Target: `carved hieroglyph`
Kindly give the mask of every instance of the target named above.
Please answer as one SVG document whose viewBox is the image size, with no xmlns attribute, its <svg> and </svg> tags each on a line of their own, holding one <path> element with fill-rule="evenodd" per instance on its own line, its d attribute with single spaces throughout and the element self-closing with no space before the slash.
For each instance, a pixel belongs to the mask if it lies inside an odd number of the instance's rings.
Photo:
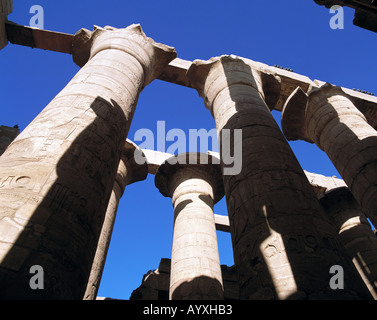
<svg viewBox="0 0 377 320">
<path fill-rule="evenodd" d="M 242 145 L 242 171 L 236 175 L 224 175 L 223 178 L 233 245 L 235 263 L 239 271 L 240 291 L 240 299 L 298 299 L 336 297 L 340 298 L 349 297 L 354 298 L 358 296 L 355 291 L 365 292 L 365 288 L 352 266 L 338 250 L 334 230 L 328 222 L 306 177 L 265 102 L 266 96 L 270 102 L 280 95 L 279 79 L 274 75 L 261 70 L 249 60 L 231 56 L 222 56 L 205 61 L 195 60 L 186 74 L 193 85 L 198 91 L 214 118 L 219 136 L 221 159 L 225 158 L 220 133 L 225 129 L 242 129 L 242 141 L 233 141 Z M 348 286 L 345 290 L 332 291 L 329 287 L 329 268 L 335 264 L 340 264 L 346 268 L 345 272 L 349 277 L 346 282 Z"/>
<path fill-rule="evenodd" d="M 176 55 L 174 48 L 159 44 L 146 37 L 138 24 L 124 29 L 97 28 L 92 32 L 80 31 L 74 44 L 74 59 L 84 66 L 65 87 L 22 132 L 0 158 L 0 297 L 17 298 L 37 298 L 82 299 L 86 286 L 121 155 L 139 95 L 143 87 L 150 83 Z M 40 265 L 44 271 L 45 290 L 31 290 L 28 283 L 30 277 L 29 268 L 33 265 Z"/>
<path fill-rule="evenodd" d="M 212 163 L 213 157 L 205 154 L 201 154 L 208 159 L 204 165 L 200 161 L 200 153 L 185 153 L 168 159 L 157 171 L 155 179 L 156 186 L 163 195 L 172 198 L 174 210 L 174 224 L 169 297 L 173 300 L 196 300 L 223 299 L 223 285 L 220 265 L 213 207 L 215 203 L 223 197 L 223 187 L 219 162 Z"/>
</svg>

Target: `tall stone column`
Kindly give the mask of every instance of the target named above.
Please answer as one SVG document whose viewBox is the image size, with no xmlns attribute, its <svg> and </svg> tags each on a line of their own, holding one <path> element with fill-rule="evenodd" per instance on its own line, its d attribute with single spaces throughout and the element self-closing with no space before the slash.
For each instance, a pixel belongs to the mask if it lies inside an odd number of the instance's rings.
<svg viewBox="0 0 377 320">
<path fill-rule="evenodd" d="M 334 189 L 323 194 L 320 198 L 320 202 L 338 232 L 338 238 L 340 243 L 356 267 L 374 299 L 377 299 L 377 238 L 359 205 L 347 187 L 342 187 Z"/>
<path fill-rule="evenodd" d="M 6 46 L 8 42 L 5 25 L 6 20 L 7 22 L 7 17 L 13 10 L 13 0 L 0 0 L 0 50 Z"/>
<path fill-rule="evenodd" d="M 109 201 L 97 246 L 97 248 L 93 262 L 91 271 L 85 294 L 84 295 L 84 300 L 94 300 L 96 299 L 101 279 L 105 264 L 106 258 L 110 243 L 119 203 L 122 196 L 127 185 L 140 181 L 145 180 L 148 174 L 148 166 L 146 162 L 142 164 L 137 164 L 134 157 L 136 149 L 137 150 L 142 153 L 142 151 L 131 141 L 127 139 L 118 168 L 117 173 Z"/>
<path fill-rule="evenodd" d="M 10 144 L 17 136 L 20 132 L 19 128 L 16 126 L 14 127 L 0 126 L 0 156 L 3 154 L 6 149 Z"/>
<path fill-rule="evenodd" d="M 153 80 L 176 55 L 173 48 L 156 43 L 145 35 L 139 25 L 133 25 L 123 29 L 97 28 L 92 32 L 80 31 L 74 41 L 74 57 L 83 67 L 67 85 L 23 131 L 7 149 L 0 159 L 0 298 L 82 299 L 84 294 L 121 155 L 135 109 L 138 97 L 143 87 Z M 29 285 L 30 269 L 34 264 L 43 268 L 43 289 L 32 289 Z"/>
<path fill-rule="evenodd" d="M 279 79 L 263 70 L 255 62 L 231 56 L 222 56 L 205 61 L 195 60 L 187 73 L 193 87 L 197 89 L 214 118 L 217 127 L 222 164 L 224 185 L 231 231 L 235 264 L 239 270 L 240 299 L 291 299 L 356 298 L 364 293 L 365 289 L 351 263 L 347 261 L 338 249 L 334 230 L 328 221 L 304 173 L 265 102 L 273 100 L 274 95 L 278 97 L 280 92 Z M 346 268 L 345 274 L 350 277 L 344 282 L 349 286 L 344 290 L 333 291 L 329 287 L 329 270 L 333 264 L 340 264 Z M 224 144 L 224 136 L 235 148 L 234 160 L 242 163 L 239 172 L 226 171 L 232 150 Z M 242 130 L 242 136 L 237 136 L 235 129 Z M 231 138 L 225 136 L 226 128 Z M 239 145 L 243 147 L 239 155 Z"/>
<path fill-rule="evenodd" d="M 366 122 L 366 118 L 358 109 L 355 104 L 362 106 L 363 101 L 348 95 L 339 87 L 327 83 L 319 88 L 314 88 L 306 94 L 299 87 L 291 95 L 284 106 L 282 120 L 282 128 L 288 140 L 301 139 L 315 144 L 326 153 L 342 177 L 364 212 L 374 225 L 377 226 L 377 131 Z"/>
<path fill-rule="evenodd" d="M 213 207 L 215 203 L 223 197 L 223 188 L 219 160 L 215 163 L 214 158 L 208 155 L 193 153 L 185 153 L 168 159 L 158 170 L 155 179 L 156 186 L 163 195 L 172 198 L 174 210 L 174 226 L 171 265 L 170 288 L 169 296 L 171 300 L 190 300 L 223 299 L 223 285 L 220 265 Z M 204 165 L 201 156 L 209 160 Z"/>
</svg>

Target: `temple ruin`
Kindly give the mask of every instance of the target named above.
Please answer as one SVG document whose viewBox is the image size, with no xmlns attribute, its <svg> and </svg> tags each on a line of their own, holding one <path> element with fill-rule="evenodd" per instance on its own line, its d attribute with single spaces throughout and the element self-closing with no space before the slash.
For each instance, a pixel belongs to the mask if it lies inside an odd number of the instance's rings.
<svg viewBox="0 0 377 320">
<path fill-rule="evenodd" d="M 377 239 L 367 219 L 377 226 L 377 131 L 377 97 L 317 80 L 286 70 L 234 55 L 224 55 L 206 60 L 186 61 L 178 58 L 174 48 L 148 38 L 137 23 L 121 29 L 95 26 L 92 32 L 83 28 L 73 35 L 21 26 L 6 19 L 12 8 L 12 0 L 0 0 L 0 48 L 10 43 L 71 54 L 74 62 L 82 68 L 73 78 L 21 133 L 15 128 L 0 127 L 1 156 L 0 167 L 0 299 L 96 299 L 119 201 L 128 185 L 146 179 L 147 173 L 155 175 L 155 184 L 161 195 L 172 199 L 174 223 L 172 259 L 162 259 L 158 269 L 147 274 L 130 299 L 212 300 L 373 299 L 377 298 Z M 139 96 L 144 88 L 156 78 L 183 86 L 200 96 L 213 117 L 219 139 L 220 152 L 167 154 L 141 149 L 127 137 Z M 302 169 L 286 139 L 313 142 L 327 154 L 343 179 L 322 176 Z M 235 266 L 220 266 L 216 230 L 231 233 Z M 242 166 L 239 172 L 228 174 L 228 150 L 222 147 L 225 132 L 230 132 L 227 143 L 242 144 Z M 28 284 L 31 265 L 42 265 L 46 274 L 44 290 L 31 290 Z M 331 266 L 341 266 L 344 271 L 344 288 L 335 291 L 328 282 Z M 225 196 L 228 217 L 216 215 L 212 206 Z M 272 110 L 282 111 L 282 131 L 271 114 Z M 242 136 L 236 136 L 236 130 L 242 130 Z M 144 164 L 137 160 L 145 157 Z"/>
</svg>

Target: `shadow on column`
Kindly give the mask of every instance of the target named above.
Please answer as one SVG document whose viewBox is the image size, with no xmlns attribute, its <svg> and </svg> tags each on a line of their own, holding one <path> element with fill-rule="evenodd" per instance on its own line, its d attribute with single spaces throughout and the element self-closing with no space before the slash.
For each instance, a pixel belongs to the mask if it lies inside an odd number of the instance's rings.
<svg viewBox="0 0 377 320">
<path fill-rule="evenodd" d="M 223 288 L 221 283 L 217 279 L 211 278 L 207 276 L 200 276 L 196 277 L 190 281 L 187 281 L 179 285 L 174 291 L 172 295 L 172 300 L 180 300 L 184 297 L 190 297 L 186 300 L 218 300 L 218 298 L 223 292 Z"/>
<path fill-rule="evenodd" d="M 347 187 L 342 187 L 328 191 L 321 196 L 319 200 L 325 211 L 338 231 L 338 239 L 340 243 L 345 250 L 349 258 L 355 265 L 374 299 L 377 299 L 377 238 L 372 229 L 364 214 L 351 193 Z"/>
<path fill-rule="evenodd" d="M 92 123 L 85 128 L 75 139 L 56 165 L 57 178 L 34 212 L 29 222 L 20 235 L 1 263 L 0 272 L 0 299 L 82 299 L 85 290 L 108 202 L 111 192 L 121 154 L 131 121 L 125 118 L 124 111 L 114 100 L 107 101 L 98 96 L 90 107 L 96 115 Z M 44 272 L 44 288 L 32 290 L 29 284 L 30 279 L 34 275 L 29 272 L 32 265 L 40 265 Z M 54 128 L 50 128 L 52 139 L 54 136 Z M 13 192 L 22 192 L 23 189 L 12 189 Z"/>
<path fill-rule="evenodd" d="M 350 190 L 368 218 L 370 219 L 373 225 L 377 225 L 377 190 L 376 186 L 377 176 L 377 136 L 368 137 L 361 139 L 345 124 L 340 122 L 339 119 L 332 121 L 332 126 L 337 132 L 336 141 L 332 141 L 331 145 L 326 146 L 325 151 L 346 183 Z M 351 152 L 348 151 L 352 148 Z"/>
<path fill-rule="evenodd" d="M 236 113 L 230 117 L 222 129 L 231 129 L 231 146 L 234 146 L 233 129 L 242 129 L 242 171 L 237 175 L 223 176 L 234 252 L 235 263 L 239 271 L 240 283 L 240 299 L 356 299 L 361 298 L 370 299 L 370 295 L 361 283 L 351 262 L 345 260 L 335 237 L 335 232 L 325 216 L 307 179 L 291 149 L 266 105 L 258 103 L 263 97 L 254 97 L 254 102 L 250 102 L 249 96 L 240 100 L 240 92 L 246 92 L 245 86 L 234 80 L 236 76 L 224 67 L 231 98 L 235 103 Z M 329 283 L 332 276 L 329 272 L 330 267 L 335 264 L 343 265 L 345 271 L 344 290 L 331 290 Z M 258 88 L 251 68 L 241 60 L 237 59 L 244 64 L 243 72 L 254 79 L 254 88 Z M 222 145 L 220 140 L 220 153 L 223 157 Z"/>
<path fill-rule="evenodd" d="M 192 200 L 188 199 L 186 200 L 185 200 L 178 204 L 174 210 L 174 223 L 175 225 L 175 221 L 181 211 L 189 204 L 193 202 Z"/>
<path fill-rule="evenodd" d="M 195 276 L 192 280 L 183 282 L 172 292 L 171 297 L 172 300 L 218 300 L 218 297 L 224 295 L 224 291 L 222 283 L 217 279 L 206 276 Z M 183 201 L 176 206 L 174 210 L 174 223 L 178 216 L 181 211 L 189 204 L 194 201 L 188 199 Z M 201 195 L 199 195 L 199 199 L 212 208 L 211 203 L 208 203 L 208 198 Z M 190 178 L 194 178 L 191 175 Z"/>
<path fill-rule="evenodd" d="M 217 279 L 201 275 L 203 276 L 195 276 L 192 280 L 183 282 L 175 288 L 174 292 L 172 292 L 171 297 L 172 300 L 218 300 L 220 296 L 223 296 L 223 284 Z M 174 223 L 180 212 L 189 204 L 194 201 L 188 199 L 183 201 L 176 206 L 175 210 Z M 201 195 L 199 195 L 199 199 L 205 203 L 206 205 L 210 206 L 212 211 L 212 204 L 208 202 L 208 198 Z M 194 178 L 192 175 L 190 178 Z"/>
</svg>

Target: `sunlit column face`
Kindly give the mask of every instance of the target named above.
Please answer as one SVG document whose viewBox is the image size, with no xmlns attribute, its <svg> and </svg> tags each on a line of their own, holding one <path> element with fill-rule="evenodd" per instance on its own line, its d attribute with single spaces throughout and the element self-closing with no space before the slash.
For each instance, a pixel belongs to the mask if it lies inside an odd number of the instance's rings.
<svg viewBox="0 0 377 320">
<path fill-rule="evenodd" d="M 98 241 L 120 158 L 140 93 L 144 87 L 154 79 L 156 70 L 166 66 L 176 55 L 173 48 L 155 43 L 142 32 L 140 26 L 134 25 L 124 29 L 98 28 L 89 35 L 92 42 L 87 55 L 89 59 L 67 85 L 23 131 L 0 158 L 0 174 L 2 178 L 0 190 L 0 230 L 9 230 L 0 235 L 0 260 L 2 264 L 0 279 L 5 281 L 0 290 L 0 296 L 11 298 L 30 298 L 36 295 L 47 298 L 82 299 Z M 46 278 L 46 291 L 33 291 L 24 281 L 28 276 L 30 265 L 42 265 Z"/>
</svg>

